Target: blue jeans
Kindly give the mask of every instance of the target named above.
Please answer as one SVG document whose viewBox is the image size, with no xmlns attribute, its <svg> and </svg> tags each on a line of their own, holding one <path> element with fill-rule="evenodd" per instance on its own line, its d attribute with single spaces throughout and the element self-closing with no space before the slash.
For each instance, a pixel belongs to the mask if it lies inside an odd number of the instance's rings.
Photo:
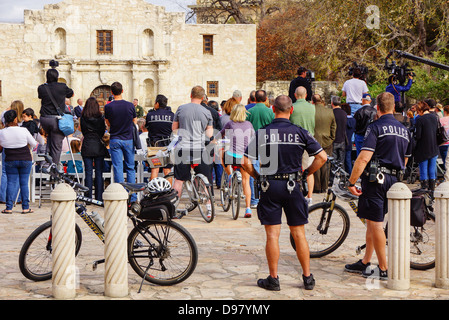
<svg viewBox="0 0 449 320">
<path fill-rule="evenodd" d="M 85 186 L 89 188 L 89 191 L 85 193 L 87 197 L 92 198 L 93 176 L 93 172 L 95 169 L 95 199 L 102 202 L 102 195 L 104 191 L 104 185 L 102 176 L 103 172 L 104 158 L 102 157 L 83 157 L 83 159 L 85 170 Z"/>
<path fill-rule="evenodd" d="M 254 183 L 254 178 L 250 177 L 251 198 L 251 200 L 250 205 L 256 205 L 259 203 L 259 199 L 257 197 L 257 199 L 255 198 Z M 258 160 L 255 160 L 253 163 L 254 169 L 258 172 L 260 172 L 260 165 Z"/>
<path fill-rule="evenodd" d="M 426 180 L 432 179 L 436 179 L 436 168 L 437 156 L 434 157 L 426 160 L 425 160 L 419 163 L 419 167 L 420 179 L 421 181 Z"/>
<path fill-rule="evenodd" d="M 7 178 L 6 173 L 5 156 L 5 152 L 2 152 L 2 170 L 0 186 L 0 202 L 2 202 L 6 203 L 6 196 Z"/>
<path fill-rule="evenodd" d="M 356 134 L 355 135 L 355 143 L 357 155 L 358 156 L 360 152 L 362 147 L 363 147 L 364 137 L 364 136 Z"/>
<path fill-rule="evenodd" d="M 19 186 L 20 186 L 22 206 L 22 209 L 25 210 L 29 209 L 29 179 L 32 165 L 32 161 L 6 161 L 4 164 L 6 168 L 7 179 L 6 196 L 6 210 L 12 210 L 15 201 L 18 195 Z"/>
<path fill-rule="evenodd" d="M 113 169 L 114 178 L 114 182 L 119 183 L 124 181 L 124 169 L 127 175 L 127 183 L 136 183 L 136 173 L 134 167 L 134 145 L 133 140 L 128 140 L 110 139 L 110 152 Z M 131 197 L 131 202 L 136 201 L 138 196 L 134 193 Z"/>
<path fill-rule="evenodd" d="M 349 103 L 349 104 L 351 108 L 351 116 L 354 116 L 355 112 L 362 107 L 362 105 L 358 103 Z"/>
</svg>

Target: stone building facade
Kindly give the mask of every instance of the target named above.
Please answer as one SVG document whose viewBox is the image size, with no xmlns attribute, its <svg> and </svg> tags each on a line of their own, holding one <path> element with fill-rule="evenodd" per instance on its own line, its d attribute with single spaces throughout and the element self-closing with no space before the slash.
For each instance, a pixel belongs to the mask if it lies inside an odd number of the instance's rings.
<svg viewBox="0 0 449 320">
<path fill-rule="evenodd" d="M 166 12 L 164 7 L 152 5 L 142 0 L 65 0 L 55 4 L 46 5 L 43 10 L 24 10 L 24 24 L 0 23 L 0 35 L 3 44 L 0 48 L 0 105 L 2 111 L 14 100 L 22 100 L 26 107 L 32 107 L 38 113 L 41 104 L 37 96 L 37 87 L 45 81 L 45 73 L 49 66 L 49 61 L 55 58 L 59 63 L 60 81 L 65 83 L 75 91 L 71 104 L 76 106 L 76 100 L 96 96 L 102 105 L 109 95 L 110 85 L 116 80 L 124 85 L 124 98 L 128 100 L 139 99 L 139 104 L 147 109 L 152 107 L 157 93 L 168 96 L 170 106 L 175 109 L 180 105 L 189 101 L 190 88 L 200 84 L 206 89 L 210 99 L 219 101 L 230 98 L 234 90 L 239 89 L 246 97 L 256 86 L 256 25 L 206 25 L 185 23 L 185 13 Z"/>
</svg>

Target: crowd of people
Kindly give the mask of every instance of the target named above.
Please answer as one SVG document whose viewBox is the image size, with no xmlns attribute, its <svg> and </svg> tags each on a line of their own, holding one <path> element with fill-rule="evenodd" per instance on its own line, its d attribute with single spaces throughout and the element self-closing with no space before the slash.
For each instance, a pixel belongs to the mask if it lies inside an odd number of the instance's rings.
<svg viewBox="0 0 449 320">
<path fill-rule="evenodd" d="M 39 119 L 30 108 L 25 109 L 21 101 L 14 101 L 1 117 L 5 129 L 0 130 L 0 145 L 2 149 L 2 171 L 0 201 L 7 203 L 2 213 L 10 214 L 17 199 L 22 202 L 22 213 L 30 213 L 28 182 L 32 164 L 30 149 L 37 153 L 47 152 L 55 163 L 60 163 L 61 152 L 81 153 L 83 166 L 78 167 L 76 163 L 66 163 L 67 172 L 85 170 L 85 184 L 89 189 L 86 195 L 101 201 L 104 188 L 103 173 L 112 169 L 115 182 L 132 182 L 136 181 L 135 152 L 145 153 L 148 147 L 168 145 L 174 134 L 180 138 L 175 150 L 175 162 L 164 168 L 147 168 L 151 173 L 151 179 L 157 177 L 161 171 L 165 174 L 174 170 L 173 187 L 180 195 L 184 181 L 190 179 L 190 164 L 196 163 L 194 170 L 203 174 L 219 189 L 223 170 L 230 174 L 231 166 L 240 167 L 245 198 L 245 218 L 251 218 L 254 207 L 267 233 L 266 251 L 270 272 L 269 278 L 258 280 L 258 286 L 271 290 L 279 290 L 279 280 L 277 275 L 278 245 L 280 218 L 283 209 L 296 244 L 298 257 L 303 269 L 303 278 L 306 289 L 313 289 L 315 281 L 310 271 L 304 226 L 307 222 L 308 206 L 312 204 L 313 193 L 324 193 L 329 185 L 329 169 L 326 158 L 332 155 L 351 176 L 349 190 L 360 196 L 360 191 L 352 187 L 361 175 L 364 192 L 374 187 L 364 182 L 362 173 L 367 163 L 380 156 L 381 167 L 387 172 L 403 170 L 413 147 L 414 162 L 418 163 L 422 188 L 435 188 L 437 156 L 446 158 L 449 142 L 439 146 L 435 137 L 440 124 L 449 130 L 449 106 L 442 108 L 433 100 L 420 101 L 409 110 L 404 110 L 402 101 L 388 91 L 372 100 L 365 82 L 360 79 L 360 70 L 354 70 L 353 78 L 343 83 L 342 94 L 346 102 L 339 96 L 331 96 L 329 105 L 319 94 L 311 92 L 310 83 L 305 79 L 306 69 L 300 68 L 296 79 L 291 84 L 288 95 L 281 95 L 274 100 L 269 98 L 264 90 L 253 90 L 244 104 L 240 90 L 234 90 L 232 97 L 220 103 L 207 98 L 204 88 L 195 85 L 190 92 L 190 101 L 172 112 L 167 97 L 161 94 L 156 97 L 153 108 L 146 115 L 136 99 L 131 103 L 123 99 L 123 86 L 117 81 L 111 85 L 111 98 L 102 111 L 96 98 L 77 99 L 78 106 L 74 108 L 69 105 L 75 93 L 65 84 L 57 82 L 58 74 L 54 68 L 47 71 L 47 82 L 37 89 L 41 103 Z M 372 202 L 361 199 L 359 212 L 371 212 L 367 219 L 379 223 L 385 213 L 385 197 Z M 382 250 L 378 252 L 383 240 L 377 241 L 377 225 L 371 225 L 367 230 L 367 253 L 376 251 L 380 260 L 379 270 L 386 273 Z M 64 135 L 58 127 L 58 118 L 65 113 L 73 114 L 75 132 L 69 136 Z M 345 266 L 348 271 L 357 272 L 368 265 L 370 257 L 366 257 L 355 264 Z M 378 146 L 397 148 L 396 159 L 390 160 Z M 216 144 L 222 137 L 230 140 L 230 149 L 217 151 Z M 303 194 L 299 181 L 306 177 L 308 188 L 307 194 Z M 262 183 L 262 192 L 255 188 L 254 179 Z M 375 197 L 386 192 L 384 185 Z M 389 185 L 397 180 L 388 179 Z"/>
</svg>

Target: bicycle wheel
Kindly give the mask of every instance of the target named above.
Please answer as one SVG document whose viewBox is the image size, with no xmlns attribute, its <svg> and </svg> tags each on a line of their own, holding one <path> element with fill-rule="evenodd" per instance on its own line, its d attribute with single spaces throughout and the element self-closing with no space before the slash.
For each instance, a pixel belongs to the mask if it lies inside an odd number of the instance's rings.
<svg viewBox="0 0 449 320">
<path fill-rule="evenodd" d="M 235 172 L 232 176 L 231 198 L 232 214 L 233 219 L 236 220 L 238 219 L 240 209 L 241 193 L 242 185 L 242 181 L 241 176 L 239 172 Z"/>
<path fill-rule="evenodd" d="M 432 211 L 427 214 L 427 220 L 423 227 L 410 227 L 410 268 L 418 270 L 425 270 L 430 269 L 435 267 L 435 238 L 436 234 L 435 221 L 435 215 Z"/>
<path fill-rule="evenodd" d="M 19 267 L 22 274 L 27 278 L 34 281 L 43 281 L 51 279 L 52 275 L 52 242 L 51 231 L 52 221 L 47 221 L 31 233 L 22 246 L 19 256 Z M 77 223 L 75 226 L 75 255 L 77 255 L 80 249 L 82 241 L 82 233 Z"/>
<path fill-rule="evenodd" d="M 350 220 L 349 216 L 344 208 L 337 204 L 334 204 L 334 208 L 331 213 L 330 209 L 332 202 L 323 202 L 311 206 L 309 209 L 309 222 L 305 227 L 306 238 L 309 244 L 310 256 L 312 258 L 318 258 L 329 254 L 336 250 L 345 240 L 349 232 L 350 226 Z M 293 237 L 290 233 L 290 241 L 292 246 L 296 251 L 296 248 Z"/>
<path fill-rule="evenodd" d="M 171 285 L 179 283 L 185 280 L 192 274 L 196 267 L 198 259 L 198 250 L 195 241 L 188 231 L 180 225 L 172 221 L 168 222 L 143 221 L 131 231 L 128 237 L 128 260 L 131 266 L 136 273 L 147 281 L 159 285 Z"/>
<path fill-rule="evenodd" d="M 224 211 L 227 212 L 230 208 L 230 203 L 231 205 L 230 198 L 230 190 L 228 180 L 228 176 L 225 170 L 223 168 L 222 178 L 221 176 L 220 195 L 220 200 Z"/>
<path fill-rule="evenodd" d="M 194 178 L 194 182 L 193 182 L 196 195 L 197 199 L 197 204 L 200 212 L 205 221 L 209 223 L 213 221 L 215 215 L 214 200 L 212 194 L 212 190 L 208 180 L 205 176 L 201 174 L 197 174 Z"/>
</svg>

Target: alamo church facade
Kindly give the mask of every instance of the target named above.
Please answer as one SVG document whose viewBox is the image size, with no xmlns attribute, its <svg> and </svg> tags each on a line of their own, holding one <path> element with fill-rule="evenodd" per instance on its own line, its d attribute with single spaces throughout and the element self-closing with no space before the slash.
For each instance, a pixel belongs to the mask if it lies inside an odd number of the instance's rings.
<svg viewBox="0 0 449 320">
<path fill-rule="evenodd" d="M 169 100 L 169 104 L 174 109 L 189 101 L 190 89 L 196 85 L 201 85 L 206 89 L 209 99 L 219 101 L 229 99 L 235 89 L 242 91 L 245 100 L 249 95 L 250 91 L 256 89 L 256 25 L 233 25 L 185 24 L 185 13 L 166 12 L 164 7 L 152 5 L 142 0 L 65 0 L 55 4 L 46 5 L 43 10 L 25 10 L 23 24 L 0 23 L 0 34 L 3 44 L 0 48 L 0 110 L 4 110 L 14 100 L 22 100 L 26 108 L 31 106 L 39 116 L 40 102 L 37 96 L 37 87 L 45 81 L 45 73 L 49 66 L 49 61 L 55 58 L 59 63 L 60 82 L 64 82 L 75 91 L 71 102 L 74 107 L 78 98 L 85 100 L 94 95 L 103 106 L 110 94 L 110 85 L 117 80 L 124 85 L 124 99 L 131 101 L 135 98 L 139 99 L 139 104 L 147 110 L 152 107 L 157 94 L 164 94 Z"/>
</svg>

